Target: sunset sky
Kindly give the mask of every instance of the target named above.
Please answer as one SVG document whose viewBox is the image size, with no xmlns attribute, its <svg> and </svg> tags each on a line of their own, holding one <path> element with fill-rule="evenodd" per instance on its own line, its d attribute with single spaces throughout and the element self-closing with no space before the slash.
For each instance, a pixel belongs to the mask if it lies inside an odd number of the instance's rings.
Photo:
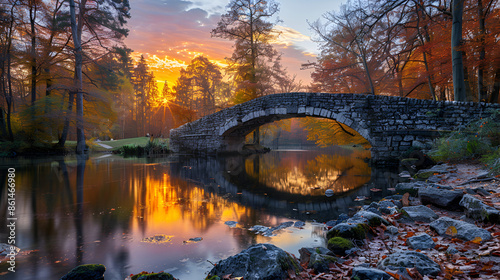
<svg viewBox="0 0 500 280">
<path fill-rule="evenodd" d="M 203 55 L 223 66 L 226 57 L 230 57 L 233 51 L 232 47 L 234 42 L 218 38 L 211 38 L 210 32 L 216 26 L 221 14 L 225 13 L 229 0 L 194 0 L 190 1 L 176 0 L 130 0 L 131 10 L 131 19 L 127 22 L 130 33 L 125 42 L 128 47 L 134 50 L 134 57 L 137 58 L 144 53 L 150 67 L 154 72 L 160 87 L 164 86 L 163 81 L 167 80 L 170 87 L 174 84 L 179 74 L 180 68 L 187 66 L 193 58 L 199 55 Z M 283 21 L 275 27 L 283 33 L 274 47 L 282 54 L 282 62 L 290 74 L 296 74 L 298 79 L 306 86 L 310 81 L 310 70 L 300 70 L 301 63 L 313 62 L 318 51 L 317 44 L 310 40 L 316 35 L 309 29 L 307 21 L 314 22 L 327 12 L 337 10 L 343 0 L 280 0 L 280 10 L 277 17 Z"/>
</svg>

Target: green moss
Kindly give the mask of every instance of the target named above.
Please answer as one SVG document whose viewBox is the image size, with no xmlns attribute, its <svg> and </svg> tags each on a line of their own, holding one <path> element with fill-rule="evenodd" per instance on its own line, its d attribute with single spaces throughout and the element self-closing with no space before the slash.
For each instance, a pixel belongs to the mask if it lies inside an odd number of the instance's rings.
<svg viewBox="0 0 500 280">
<path fill-rule="evenodd" d="M 204 279 L 207 280 L 220 280 L 222 279 L 218 276 L 212 276 L 210 277 L 206 276 L 208 277 Z"/>
<path fill-rule="evenodd" d="M 287 258 L 283 258 L 279 260 L 281 266 L 284 270 L 288 270 L 292 267 L 296 274 L 300 273 L 301 269 L 298 264 L 291 255 L 287 253 Z"/>
<path fill-rule="evenodd" d="M 159 273 L 152 273 L 142 272 L 140 273 L 132 276 L 131 279 L 134 280 L 175 280 L 175 279 L 171 274 L 163 272 Z"/>
<path fill-rule="evenodd" d="M 341 236 L 339 237 L 350 238 L 360 240 L 364 240 L 366 237 L 367 225 L 363 224 L 360 223 L 346 231 L 342 232 L 341 232 L 337 229 L 333 229 L 328 232 L 327 233 L 327 239 L 329 240 L 334 237 Z"/>
<path fill-rule="evenodd" d="M 340 237 L 334 237 L 328 240 L 328 247 L 331 251 L 331 248 L 340 249 L 349 249 L 355 246 L 354 245 L 350 240 Z"/>
<path fill-rule="evenodd" d="M 73 269 L 61 279 L 67 280 L 78 279 L 88 279 L 86 278 L 98 279 L 98 277 L 102 277 L 106 269 L 104 265 L 100 264 L 84 264 L 86 265 L 81 265 Z"/>
</svg>

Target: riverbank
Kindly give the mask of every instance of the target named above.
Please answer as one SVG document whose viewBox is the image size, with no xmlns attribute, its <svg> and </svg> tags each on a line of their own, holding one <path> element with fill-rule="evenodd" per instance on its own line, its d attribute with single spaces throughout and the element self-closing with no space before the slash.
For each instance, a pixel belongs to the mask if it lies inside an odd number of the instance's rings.
<svg viewBox="0 0 500 280">
<path fill-rule="evenodd" d="M 478 279 L 499 279 L 500 275 L 500 206 L 500 179 L 490 176 L 484 166 L 476 163 L 459 163 L 457 164 L 441 164 L 419 172 L 416 176 L 422 179 L 412 179 L 395 187 L 398 194 L 364 206 L 358 213 L 346 220 L 340 220 L 326 224 L 329 248 L 304 248 L 300 250 L 300 258 L 295 258 L 296 264 L 300 266 L 301 271 L 283 267 L 287 279 L 375 279 Z M 257 279 L 254 272 L 234 268 L 247 267 L 248 263 L 226 264 L 228 259 L 218 263 L 210 274 L 213 278 L 228 279 Z M 220 264 L 234 269 L 236 273 L 220 269 Z M 242 255 L 235 255 L 234 260 L 241 259 Z"/>
</svg>

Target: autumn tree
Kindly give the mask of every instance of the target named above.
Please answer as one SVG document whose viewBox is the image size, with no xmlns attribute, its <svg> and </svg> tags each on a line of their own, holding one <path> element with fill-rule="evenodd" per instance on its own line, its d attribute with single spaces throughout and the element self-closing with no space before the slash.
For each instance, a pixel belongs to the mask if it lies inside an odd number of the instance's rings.
<svg viewBox="0 0 500 280">
<path fill-rule="evenodd" d="M 267 20 L 279 11 L 279 4 L 273 1 L 259 0 L 233 0 L 227 5 L 228 9 L 227 13 L 222 15 L 218 23 L 216 28 L 212 30 L 212 36 L 236 41 L 235 42 L 233 54 L 229 60 L 237 87 L 235 98 L 235 103 L 240 103 L 268 94 L 271 88 L 265 83 L 266 79 L 266 63 L 275 59 L 278 55 L 272 46 L 270 41 L 277 36 L 273 31 L 274 24 Z M 254 133 L 254 141 L 258 144 L 258 128 Z"/>
<path fill-rule="evenodd" d="M 338 67 L 348 69 L 356 69 L 358 64 L 360 65 L 364 75 L 360 73 L 354 74 L 358 80 L 360 79 L 368 85 L 367 91 L 372 94 L 375 94 L 374 75 L 373 70 L 381 65 L 376 65 L 384 51 L 384 49 L 380 47 L 378 39 L 373 35 L 374 27 L 364 24 L 363 21 L 366 11 L 360 6 L 356 6 L 352 4 L 343 5 L 338 13 L 331 12 L 324 14 L 325 24 L 318 21 L 309 25 L 319 37 L 319 40 L 322 44 L 322 48 L 327 50 L 328 54 L 338 51 L 349 60 L 348 65 Z M 337 60 L 343 59 L 338 57 Z"/>
<path fill-rule="evenodd" d="M 212 113 L 216 112 L 217 108 L 223 98 L 224 89 L 220 67 L 211 62 L 203 56 L 199 56 L 194 59 L 191 62 L 185 69 L 181 69 L 180 75 L 174 87 L 175 95 L 175 104 L 183 109 L 180 115 L 184 122 L 188 122 Z"/>
<path fill-rule="evenodd" d="M 130 6 L 128 0 L 122 1 L 107 0 L 91 1 L 83 0 L 79 2 L 77 7 L 74 0 L 69 0 L 69 7 L 72 37 L 73 41 L 75 58 L 74 63 L 75 72 L 73 92 L 76 96 L 77 139 L 77 153 L 81 154 L 85 152 L 85 139 L 83 123 L 83 77 L 82 73 L 83 61 L 83 48 L 82 35 L 84 30 L 89 39 L 85 43 L 89 45 L 93 43 L 101 47 L 106 51 L 110 48 L 105 45 L 106 42 L 123 39 L 128 34 L 128 30 L 123 27 L 130 16 L 129 12 Z M 89 53 L 96 52 L 96 48 L 89 48 Z"/>
</svg>

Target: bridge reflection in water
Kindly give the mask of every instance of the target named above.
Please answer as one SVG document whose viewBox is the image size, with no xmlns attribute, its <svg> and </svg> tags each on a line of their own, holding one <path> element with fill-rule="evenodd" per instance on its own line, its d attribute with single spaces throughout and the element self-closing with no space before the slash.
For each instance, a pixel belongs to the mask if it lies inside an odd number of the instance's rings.
<svg viewBox="0 0 500 280">
<path fill-rule="evenodd" d="M 239 204 L 264 211 L 271 214 L 294 219 L 325 221 L 333 219 L 341 213 L 346 213 L 356 204 L 354 200 L 364 197 L 379 199 L 391 193 L 384 188 L 379 192 L 370 191 L 375 187 L 376 182 L 383 182 L 381 186 L 388 186 L 388 181 L 395 180 L 390 173 L 370 168 L 365 159 L 371 155 L 367 150 L 337 147 L 333 153 L 326 153 L 322 151 L 274 151 L 270 153 L 253 155 L 246 157 L 234 156 L 182 159 L 182 166 L 171 164 L 171 175 L 190 179 L 206 191 L 211 193 L 215 193 Z M 328 189 L 333 191 L 333 196 L 324 195 Z"/>
<path fill-rule="evenodd" d="M 70 157 L 37 160 L 29 159 L 15 159 L 4 162 L 4 170 L 13 166 L 16 170 L 16 203 L 19 207 L 19 226 L 15 234 L 23 251 L 36 250 L 15 260 L 24 268 L 1 277 L 7 280 L 32 280 L 44 278 L 58 279 L 75 266 L 84 263 L 103 263 L 106 267 L 106 279 L 123 279 L 132 273 L 179 268 L 172 273 L 179 279 L 202 279 L 211 266 L 206 260 L 215 261 L 235 254 L 255 243 L 270 242 L 296 255 L 300 247 L 306 247 L 319 240 L 322 233 L 311 223 L 307 223 L 304 230 L 294 229 L 280 233 L 279 239 L 256 235 L 245 229 L 257 224 L 275 226 L 292 219 L 323 222 L 332 219 L 366 202 L 355 201 L 358 196 L 370 196 L 374 201 L 390 194 L 386 188 L 394 186 L 397 180 L 392 173 L 369 167 L 362 159 L 367 151 L 349 148 L 326 153 L 311 151 L 285 151 L 247 157 L 221 157 L 149 159 L 125 159 L 113 156 L 92 158 L 83 162 Z M 203 241 L 198 244 L 184 243 L 192 237 L 202 237 Z M 144 242 L 159 236 L 163 237 L 162 244 Z M 231 229 L 223 223 L 227 221 L 237 221 L 239 226 Z M 328 188 L 336 193 L 330 197 L 324 196 Z M 0 189 L 5 189 L 5 180 L 0 180 Z M 370 191 L 373 187 L 382 188 L 379 192 Z M 6 179 L 6 173 L 0 174 L 0 178 Z M 5 235 L 5 231 L 0 230 L 0 236 Z"/>
</svg>

